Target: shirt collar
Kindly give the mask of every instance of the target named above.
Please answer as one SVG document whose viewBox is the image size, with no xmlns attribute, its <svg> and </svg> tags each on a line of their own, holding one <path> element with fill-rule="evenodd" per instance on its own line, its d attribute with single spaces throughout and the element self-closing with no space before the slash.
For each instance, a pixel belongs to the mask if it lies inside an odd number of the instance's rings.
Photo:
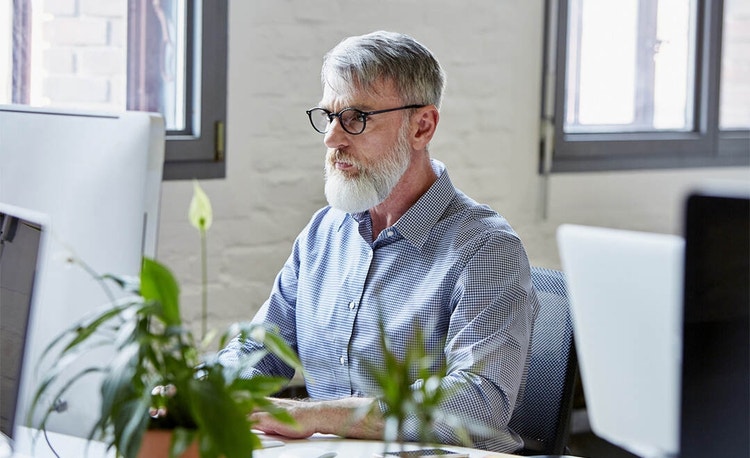
<svg viewBox="0 0 750 458">
<path fill-rule="evenodd" d="M 442 162 L 431 159 L 432 167 L 438 177 L 428 190 L 406 211 L 392 227 L 405 239 L 420 250 L 428 240 L 432 228 L 436 225 L 455 196 L 456 192 L 445 166 Z M 358 225 L 369 219 L 369 211 L 351 214 L 347 213 L 343 215 L 339 229 L 350 219 Z"/>
<path fill-rule="evenodd" d="M 394 225 L 398 232 L 407 240 L 420 250 L 427 241 L 433 228 L 437 224 L 456 195 L 456 191 L 451 181 L 444 164 L 437 160 L 431 159 L 433 169 L 439 177 L 426 192 L 407 211 Z"/>
</svg>

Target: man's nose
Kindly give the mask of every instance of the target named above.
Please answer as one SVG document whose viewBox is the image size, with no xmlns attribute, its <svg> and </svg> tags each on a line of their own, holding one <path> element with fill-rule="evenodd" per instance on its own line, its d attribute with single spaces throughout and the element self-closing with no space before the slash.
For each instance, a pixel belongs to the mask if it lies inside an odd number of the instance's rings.
<svg viewBox="0 0 750 458">
<path fill-rule="evenodd" d="M 347 144 L 348 140 L 348 135 L 341 125 L 340 118 L 334 117 L 330 124 L 328 129 L 324 136 L 324 144 L 329 148 L 338 148 Z"/>
</svg>

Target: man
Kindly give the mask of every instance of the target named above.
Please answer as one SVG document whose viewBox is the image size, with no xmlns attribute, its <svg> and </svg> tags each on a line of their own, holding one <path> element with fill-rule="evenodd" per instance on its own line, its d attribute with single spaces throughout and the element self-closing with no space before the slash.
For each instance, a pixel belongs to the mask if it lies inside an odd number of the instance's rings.
<svg viewBox="0 0 750 458">
<path fill-rule="evenodd" d="M 318 211 L 295 241 L 291 255 L 276 278 L 272 293 L 254 321 L 272 324 L 298 353 L 304 367 L 310 401 L 276 400 L 298 421 L 296 426 L 285 425 L 260 412 L 252 414 L 258 430 L 300 438 L 318 432 L 360 438 L 383 439 L 384 416 L 371 370 L 382 358 L 378 341 L 381 323 L 393 350 L 401 356 L 420 328 L 426 350 L 437 355 L 448 371 L 440 383 L 452 393 L 441 406 L 446 415 L 486 428 L 472 435 L 475 447 L 508 452 L 523 446 L 519 438 L 507 425 L 525 378 L 531 329 L 538 305 L 531 285 L 529 263 L 519 238 L 501 216 L 454 189 L 443 164 L 430 158 L 427 147 L 437 128 L 445 78 L 441 67 L 430 51 L 408 36 L 383 31 L 344 40 L 326 55 L 322 69 L 323 96 L 319 106 L 308 111 L 313 128 L 326 136 L 325 195 L 330 205 Z M 244 376 L 263 374 L 294 376 L 290 368 L 268 355 Z M 235 340 L 221 352 L 221 358 L 228 363 L 259 348 L 255 342 Z M 439 442 L 457 444 L 460 439 L 454 428 L 444 424 L 435 431 Z M 406 440 L 417 440 L 417 427 L 407 421 Z M 365 418 L 354 414 L 373 406 Z"/>
</svg>

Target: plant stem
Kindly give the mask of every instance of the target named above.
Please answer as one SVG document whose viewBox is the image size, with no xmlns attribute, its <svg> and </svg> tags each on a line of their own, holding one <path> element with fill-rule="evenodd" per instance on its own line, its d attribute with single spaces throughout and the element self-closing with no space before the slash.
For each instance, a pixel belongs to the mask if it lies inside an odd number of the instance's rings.
<svg viewBox="0 0 750 458">
<path fill-rule="evenodd" d="M 201 319 L 202 323 L 201 334 L 201 341 L 206 338 L 207 330 L 207 321 L 208 317 L 207 304 L 207 241 L 206 232 L 205 229 L 200 231 L 201 239 L 201 258 L 202 280 L 202 315 Z"/>
</svg>

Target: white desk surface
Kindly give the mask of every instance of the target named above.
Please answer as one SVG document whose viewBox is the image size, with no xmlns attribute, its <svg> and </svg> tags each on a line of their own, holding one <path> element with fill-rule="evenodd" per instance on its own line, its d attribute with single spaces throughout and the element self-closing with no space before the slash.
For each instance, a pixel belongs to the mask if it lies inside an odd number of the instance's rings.
<svg viewBox="0 0 750 458">
<path fill-rule="evenodd" d="M 320 456 L 327 452 L 336 452 L 336 458 L 349 458 L 353 457 L 370 458 L 376 453 L 382 453 L 384 449 L 384 441 L 373 441 L 349 439 L 343 439 L 336 436 L 324 435 L 315 435 L 311 438 L 300 440 L 292 440 L 280 438 L 284 445 L 260 450 L 254 452 L 254 458 L 306 458 Z M 436 447 L 451 451 L 468 453 L 471 458 L 514 458 L 518 455 L 498 453 L 449 445 L 441 445 Z M 432 448 L 432 446 L 420 446 L 416 444 L 405 444 L 403 450 L 414 450 L 422 448 Z M 387 451 L 398 451 L 401 447 L 397 444 L 390 444 Z"/>
<path fill-rule="evenodd" d="M 328 452 L 335 452 L 337 458 L 350 458 L 355 457 L 370 458 L 376 453 L 383 453 L 385 444 L 381 441 L 345 439 L 329 435 L 316 435 L 310 438 L 299 440 L 271 437 L 266 438 L 282 441 L 284 445 L 253 451 L 253 458 L 313 458 Z M 82 438 L 51 432 L 47 432 L 50 441 L 61 458 L 80 458 L 88 456 L 94 458 L 116 458 L 113 450 L 107 452 L 105 444 L 95 441 L 89 442 Z M 36 431 L 25 427 L 18 427 L 12 458 L 51 458 L 55 456 L 49 448 L 43 436 L 39 434 L 34 444 L 33 437 Z M 513 458 L 517 456 L 448 445 L 439 447 L 447 450 L 468 453 L 471 458 Z M 412 450 L 423 448 L 415 444 L 405 444 L 403 450 Z M 390 444 L 387 451 L 400 451 L 399 444 Z"/>
<path fill-rule="evenodd" d="M 52 432 L 47 432 L 48 438 L 60 458 L 115 458 L 115 450 L 106 451 L 106 447 L 103 443 L 94 441 L 90 442 L 83 438 Z M 13 446 L 14 452 L 11 458 L 56 458 L 45 440 L 44 435 L 37 430 L 22 426 L 17 426 Z"/>
</svg>

